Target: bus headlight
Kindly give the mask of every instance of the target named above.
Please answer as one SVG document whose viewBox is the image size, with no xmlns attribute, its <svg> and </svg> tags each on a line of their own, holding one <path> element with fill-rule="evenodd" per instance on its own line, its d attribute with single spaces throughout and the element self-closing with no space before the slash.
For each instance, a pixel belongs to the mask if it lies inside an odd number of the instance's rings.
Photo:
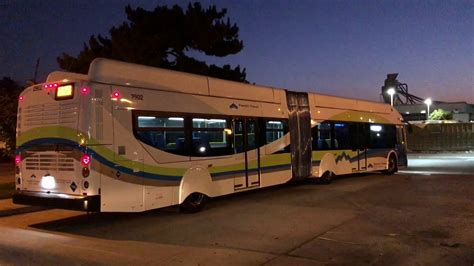
<svg viewBox="0 0 474 266">
<path fill-rule="evenodd" d="M 41 186 L 45 189 L 54 189 L 56 185 L 55 178 L 52 176 L 43 176 L 41 182 Z"/>
</svg>

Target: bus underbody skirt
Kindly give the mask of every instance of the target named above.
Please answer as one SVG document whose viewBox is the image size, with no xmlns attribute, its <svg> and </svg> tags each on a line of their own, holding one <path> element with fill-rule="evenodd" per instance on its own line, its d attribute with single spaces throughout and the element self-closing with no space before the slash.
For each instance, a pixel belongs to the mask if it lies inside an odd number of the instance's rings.
<svg viewBox="0 0 474 266">
<path fill-rule="evenodd" d="M 18 204 L 40 206 L 47 206 L 57 208 L 75 210 L 96 212 L 100 211 L 100 195 L 88 196 L 77 196 L 64 194 L 37 192 L 21 191 L 17 191 L 13 196 L 13 203 Z"/>
</svg>

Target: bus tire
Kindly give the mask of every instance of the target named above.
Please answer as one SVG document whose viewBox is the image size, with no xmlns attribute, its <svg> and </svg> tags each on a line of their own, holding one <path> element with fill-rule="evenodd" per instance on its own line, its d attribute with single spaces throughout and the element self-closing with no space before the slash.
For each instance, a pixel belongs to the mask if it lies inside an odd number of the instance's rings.
<svg viewBox="0 0 474 266">
<path fill-rule="evenodd" d="M 186 213 L 196 213 L 200 211 L 204 208 L 207 203 L 209 199 L 206 195 L 201 193 L 196 192 L 191 194 L 190 194 L 179 207 L 181 212 Z"/>
<path fill-rule="evenodd" d="M 333 177 L 334 179 L 334 174 L 330 171 L 328 171 L 324 173 L 319 179 L 319 183 L 322 184 L 328 185 L 328 184 L 332 183 Z"/>
<path fill-rule="evenodd" d="M 384 174 L 391 175 L 398 171 L 397 163 L 397 159 L 396 158 L 393 154 L 389 157 L 388 162 L 388 169 L 383 172 L 386 173 Z"/>
</svg>

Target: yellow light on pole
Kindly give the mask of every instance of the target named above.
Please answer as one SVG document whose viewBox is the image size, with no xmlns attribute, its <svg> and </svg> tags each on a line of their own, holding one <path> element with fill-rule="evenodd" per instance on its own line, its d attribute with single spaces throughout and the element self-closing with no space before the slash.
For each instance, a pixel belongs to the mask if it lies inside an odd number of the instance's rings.
<svg viewBox="0 0 474 266">
<path fill-rule="evenodd" d="M 387 91 L 387 92 L 390 96 L 391 100 L 391 106 L 393 106 L 393 96 L 396 92 L 394 88 L 389 88 Z"/>
<path fill-rule="evenodd" d="M 427 116 L 426 120 L 429 120 L 430 108 L 431 103 L 432 105 L 432 100 L 429 98 L 427 98 L 424 102 L 427 106 Z"/>
</svg>

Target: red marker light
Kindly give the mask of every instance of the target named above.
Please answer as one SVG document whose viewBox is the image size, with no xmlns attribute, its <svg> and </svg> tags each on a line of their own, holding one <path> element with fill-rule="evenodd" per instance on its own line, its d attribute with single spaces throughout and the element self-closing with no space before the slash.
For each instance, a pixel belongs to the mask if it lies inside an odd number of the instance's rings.
<svg viewBox="0 0 474 266">
<path fill-rule="evenodd" d="M 81 162 L 83 166 L 87 166 L 91 163 L 91 159 L 89 155 L 86 154 L 82 156 L 81 161 Z"/>
<path fill-rule="evenodd" d="M 48 88 L 48 84 L 44 84 L 43 88 L 44 87 L 46 90 Z"/>
<path fill-rule="evenodd" d="M 112 96 L 113 99 L 119 99 L 120 97 L 120 92 L 116 90 L 117 91 L 113 91 Z"/>
<path fill-rule="evenodd" d="M 19 96 L 19 102 L 23 102 L 24 98 L 24 96 Z"/>
<path fill-rule="evenodd" d="M 20 156 L 19 154 L 15 156 L 15 164 L 18 165 L 21 163 L 21 154 Z"/>
<path fill-rule="evenodd" d="M 81 92 L 84 96 L 85 95 L 89 94 L 90 90 L 88 87 L 83 87 L 81 88 Z"/>
</svg>

